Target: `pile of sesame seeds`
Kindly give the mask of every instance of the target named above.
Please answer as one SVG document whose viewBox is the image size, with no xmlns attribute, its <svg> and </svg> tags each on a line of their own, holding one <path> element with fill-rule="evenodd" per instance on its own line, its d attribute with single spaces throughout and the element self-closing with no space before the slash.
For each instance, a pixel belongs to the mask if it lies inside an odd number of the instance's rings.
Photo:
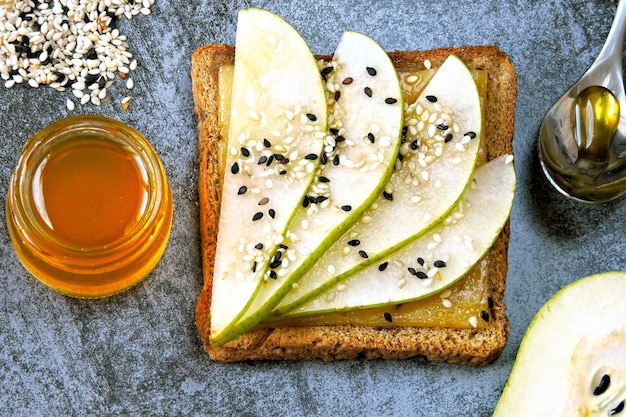
<svg viewBox="0 0 626 417">
<path fill-rule="evenodd" d="M 115 26 L 120 18 L 130 19 L 140 14 L 149 16 L 154 0 L 18 0 L 11 4 L 0 8 L 0 76 L 6 88 L 12 88 L 17 84 L 36 88 L 44 85 L 59 91 L 71 90 L 73 95 L 66 103 L 69 110 L 74 110 L 76 103 L 99 105 L 104 101 L 109 101 L 108 92 L 116 77 L 123 78 L 129 91 L 135 86 L 130 74 L 138 65 L 129 49 L 126 38 Z M 132 97 L 126 96 L 119 101 L 122 108 L 127 109 Z"/>
</svg>

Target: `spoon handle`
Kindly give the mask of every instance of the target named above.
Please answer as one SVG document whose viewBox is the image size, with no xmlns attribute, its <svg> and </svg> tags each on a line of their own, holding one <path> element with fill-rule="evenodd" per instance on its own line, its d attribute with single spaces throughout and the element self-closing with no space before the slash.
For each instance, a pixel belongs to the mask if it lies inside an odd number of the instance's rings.
<svg viewBox="0 0 626 417">
<path fill-rule="evenodd" d="M 613 66 L 620 68 L 622 67 L 622 56 L 626 31 L 626 0 L 619 0 L 611 28 L 608 34 L 605 42 L 596 60 L 597 64 L 603 61 L 611 61 Z"/>
</svg>

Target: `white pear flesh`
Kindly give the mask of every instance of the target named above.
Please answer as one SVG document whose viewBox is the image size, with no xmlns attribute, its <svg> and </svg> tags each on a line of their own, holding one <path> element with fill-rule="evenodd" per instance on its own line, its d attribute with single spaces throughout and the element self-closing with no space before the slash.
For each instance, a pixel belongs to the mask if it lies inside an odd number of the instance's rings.
<svg viewBox="0 0 626 417">
<path fill-rule="evenodd" d="M 544 304 L 532 321 L 522 341 L 510 376 L 494 413 L 494 417 L 549 417 L 605 416 L 625 414 L 624 405 L 626 398 L 626 272 L 605 272 L 583 278 L 565 287 Z M 606 375 L 605 382 L 611 382 L 602 386 L 601 380 Z"/>
<path fill-rule="evenodd" d="M 306 43 L 295 29 L 278 16 L 260 9 L 243 9 L 239 12 L 230 117 L 212 291 L 211 312 L 211 340 L 216 346 L 225 342 L 224 336 L 247 308 L 257 290 L 267 276 L 268 263 L 284 237 L 285 230 L 311 182 L 320 158 L 308 159 L 308 155 L 320 155 L 327 126 L 327 108 L 324 90 L 315 58 Z M 289 164 L 279 164 L 275 158 L 276 153 L 289 160 Z"/>
<path fill-rule="evenodd" d="M 463 277 L 475 263 L 479 261 L 491 246 L 508 220 L 515 194 L 516 182 L 512 156 L 504 155 L 476 169 L 473 180 L 455 210 L 435 228 L 419 239 L 382 260 L 380 264 L 373 265 L 352 276 L 342 283 L 325 292 L 308 303 L 286 314 L 286 318 L 390 305 L 417 300 L 441 291 Z M 419 272 L 423 278 L 416 277 Z"/>
<path fill-rule="evenodd" d="M 285 235 L 280 265 L 272 269 L 276 274 L 274 279 L 267 280 L 255 296 L 252 303 L 233 328 L 233 335 L 242 334 L 263 319 L 298 279 L 349 226 L 353 224 L 378 195 L 389 178 L 393 169 L 400 142 L 404 111 L 402 91 L 398 74 L 387 53 L 372 39 L 355 31 L 344 33 L 329 65 L 334 69 L 327 74 L 327 85 L 333 84 L 327 96 L 333 97 L 333 125 L 345 140 L 334 145 L 336 135 L 328 135 L 325 144 L 326 163 L 318 167 L 317 177 L 306 195 L 327 198 L 319 203 L 310 202 L 299 207 Z M 353 81 L 349 84 L 340 83 L 349 78 Z M 351 211 L 344 211 L 341 207 L 351 206 Z M 365 88 L 370 88 L 371 96 L 365 93 Z M 336 90 L 340 96 L 338 100 L 334 100 Z M 339 158 L 337 164 L 333 163 L 335 155 Z"/>
<path fill-rule="evenodd" d="M 458 57 L 451 55 L 443 63 L 418 98 L 417 103 L 426 121 L 412 117 L 405 121 L 409 137 L 414 128 L 417 133 L 416 143 L 421 142 L 415 153 L 408 153 L 401 163 L 402 168 L 394 170 L 385 189 L 392 192 L 392 201 L 383 193 L 354 225 L 339 239 L 328 250 L 283 299 L 274 311 L 273 315 L 281 315 L 313 299 L 324 291 L 364 268 L 378 262 L 390 253 L 411 242 L 428 231 L 452 209 L 460 198 L 474 171 L 482 128 L 482 117 L 479 94 L 471 72 Z M 445 113 L 451 114 L 454 121 L 449 128 L 453 133 L 453 140 L 445 142 L 437 127 Z M 419 151 L 427 142 L 431 153 L 427 155 Z M 360 246 L 351 249 L 349 242 L 355 239 L 360 240 Z M 473 132 L 471 141 L 466 137 L 467 132 Z M 408 141 L 400 147 L 404 147 L 412 145 Z M 351 252 L 346 256 L 346 247 Z"/>
</svg>

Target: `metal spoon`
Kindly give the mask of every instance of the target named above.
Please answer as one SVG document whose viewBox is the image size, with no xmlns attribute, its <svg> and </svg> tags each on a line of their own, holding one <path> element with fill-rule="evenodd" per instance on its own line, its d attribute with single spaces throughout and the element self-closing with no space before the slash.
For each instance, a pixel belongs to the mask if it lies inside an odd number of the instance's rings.
<svg viewBox="0 0 626 417">
<path fill-rule="evenodd" d="M 538 147 L 540 164 L 547 178 L 558 191 L 576 201 L 592 204 L 603 203 L 614 199 L 626 192 L 626 98 L 624 90 L 624 76 L 622 67 L 624 40 L 626 33 L 626 0 L 620 0 L 615 15 L 612 25 L 604 45 L 595 61 L 583 76 L 553 105 L 544 118 L 540 127 Z"/>
</svg>

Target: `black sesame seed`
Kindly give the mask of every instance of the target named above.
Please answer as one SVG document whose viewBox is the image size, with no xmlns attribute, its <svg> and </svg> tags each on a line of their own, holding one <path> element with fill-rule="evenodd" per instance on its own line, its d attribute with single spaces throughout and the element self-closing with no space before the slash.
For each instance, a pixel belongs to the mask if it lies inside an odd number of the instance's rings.
<svg viewBox="0 0 626 417">
<path fill-rule="evenodd" d="M 273 154 L 274 157 L 276 161 L 281 162 L 285 159 L 283 155 L 279 154 Z"/>
<path fill-rule="evenodd" d="M 281 251 L 277 251 L 274 255 L 273 262 L 280 261 L 282 257 L 282 253 Z"/>
<path fill-rule="evenodd" d="M 409 266 L 408 271 L 411 275 L 417 275 L 417 272 L 415 268 L 411 267 L 410 268 Z"/>
<path fill-rule="evenodd" d="M 28 36 L 24 35 L 22 37 L 22 45 L 27 46 L 29 46 L 30 40 Z"/>
<path fill-rule="evenodd" d="M 472 131 L 470 131 L 464 134 L 466 135 L 463 136 L 467 136 L 471 138 L 472 139 L 476 138 L 476 133 Z"/>
<path fill-rule="evenodd" d="M 446 263 L 442 260 L 436 260 L 433 265 L 438 268 L 441 268 L 446 267 Z"/>
<path fill-rule="evenodd" d="M 360 245 L 360 240 L 356 239 L 353 239 L 348 242 L 348 245 L 352 246 L 356 246 Z"/>
<path fill-rule="evenodd" d="M 273 270 L 269 272 L 269 276 L 270 278 L 275 280 L 277 279 L 277 275 L 275 271 L 273 271 Z"/>
<path fill-rule="evenodd" d="M 624 410 L 625 405 L 624 401 L 621 401 L 615 408 L 610 411 L 609 415 L 614 415 L 619 413 Z"/>
<path fill-rule="evenodd" d="M 596 396 L 600 395 L 607 391 L 610 385 L 610 380 L 611 380 L 609 375 L 605 374 L 606 375 L 603 375 L 597 387 L 593 390 L 593 395 Z"/>
<path fill-rule="evenodd" d="M 386 200 L 391 201 L 393 201 L 393 194 L 386 191 L 383 191 L 383 196 Z"/>
<path fill-rule="evenodd" d="M 494 306 L 494 301 L 492 297 L 488 297 L 488 306 L 491 310 Z"/>
<path fill-rule="evenodd" d="M 279 248 L 284 249 L 288 249 L 288 246 L 284 244 L 279 244 Z"/>
<path fill-rule="evenodd" d="M 260 242 L 256 244 L 255 247 L 256 249 L 261 250 L 262 250 L 264 246 L 263 243 Z"/>
<path fill-rule="evenodd" d="M 343 142 L 345 141 L 345 137 L 341 135 L 338 135 L 335 140 L 337 144 L 338 143 Z"/>
<path fill-rule="evenodd" d="M 429 95 L 425 97 L 429 102 L 433 103 L 437 102 L 437 97 L 432 95 Z"/>
<path fill-rule="evenodd" d="M 245 186 L 241 186 L 238 190 L 238 195 L 241 195 L 247 192 L 247 187 Z"/>
<path fill-rule="evenodd" d="M 271 165 L 274 160 L 274 155 L 270 155 L 267 160 L 266 165 L 267 166 L 269 167 Z"/>
<path fill-rule="evenodd" d="M 422 271 L 417 271 L 417 274 L 416 272 L 415 276 L 420 279 L 424 279 L 428 278 L 428 275 Z"/>
<path fill-rule="evenodd" d="M 372 97 L 372 91 L 370 87 L 366 87 L 364 88 L 364 92 L 368 97 Z"/>
<path fill-rule="evenodd" d="M 367 135 L 367 136 L 369 140 L 372 144 L 375 143 L 375 137 L 373 133 L 369 132 Z"/>
<path fill-rule="evenodd" d="M 358 252 L 359 256 L 366 259 L 367 257 L 368 259 L 368 256 L 366 252 L 362 250 L 361 250 L 359 251 Z"/>
<path fill-rule="evenodd" d="M 270 202 L 268 201 L 270 201 L 268 197 L 264 197 L 256 204 L 260 205 L 264 205 L 268 203 Z"/>
<path fill-rule="evenodd" d="M 255 273 L 257 268 L 257 261 L 254 261 L 252 268 L 252 272 Z"/>
<path fill-rule="evenodd" d="M 19 75 L 19 71 L 16 69 L 14 69 L 10 71 L 9 74 L 11 76 Z"/>
<path fill-rule="evenodd" d="M 268 148 L 270 148 L 272 145 L 270 141 L 268 139 L 264 138 L 263 141 L 264 146 Z"/>
<path fill-rule="evenodd" d="M 329 183 L 330 181 L 327 177 L 323 176 L 320 176 L 319 178 L 319 182 L 324 183 Z"/>
<path fill-rule="evenodd" d="M 282 175 L 284 175 L 288 172 L 285 170 L 279 170 L 279 174 Z"/>
<path fill-rule="evenodd" d="M 444 124 L 445 123 L 441 123 L 437 125 L 437 129 L 444 131 L 448 129 L 450 127 Z"/>
<path fill-rule="evenodd" d="M 97 83 L 100 88 L 101 89 L 105 87 L 107 81 L 104 76 L 100 76 L 97 81 Z"/>
<path fill-rule="evenodd" d="M 382 263 L 378 266 L 378 270 L 382 272 L 383 271 L 387 268 L 388 264 L 388 262 L 384 262 Z"/>
<path fill-rule="evenodd" d="M 341 209 L 344 211 L 348 212 L 352 210 L 352 206 L 348 205 L 343 205 L 345 206 L 341 206 Z"/>
<path fill-rule="evenodd" d="M 255 213 L 252 219 L 254 221 L 256 221 L 262 218 L 263 217 L 263 213 L 262 212 L 258 212 L 256 213 Z"/>
<path fill-rule="evenodd" d="M 313 122 L 314 122 L 318 119 L 317 118 L 314 114 L 308 113 L 306 115 L 309 120 Z"/>
<path fill-rule="evenodd" d="M 480 316 L 485 322 L 489 322 L 490 318 L 489 313 L 487 311 L 483 310 L 480 312 Z"/>
<path fill-rule="evenodd" d="M 374 76 L 377 74 L 377 70 L 376 72 L 375 68 L 370 67 L 366 67 L 367 72 L 370 76 Z"/>
<path fill-rule="evenodd" d="M 317 202 L 317 197 L 313 196 L 309 196 L 308 199 L 309 197 L 309 202 L 312 204 L 316 204 Z"/>
<path fill-rule="evenodd" d="M 386 104 L 393 104 L 397 103 L 397 99 L 393 98 L 389 97 L 391 98 L 386 98 L 385 101 Z"/>
<path fill-rule="evenodd" d="M 327 79 L 327 75 L 328 75 L 332 72 L 334 68 L 331 66 L 330 66 L 322 69 L 320 72 L 322 78 L 325 82 Z"/>
<path fill-rule="evenodd" d="M 345 78 L 342 82 L 342 84 L 347 85 L 351 84 L 353 82 L 353 78 L 352 77 L 349 77 Z"/>
<path fill-rule="evenodd" d="M 417 262 L 420 266 L 424 266 L 425 262 L 423 258 L 419 257 L 417 258 Z"/>
<path fill-rule="evenodd" d="M 328 162 L 328 158 L 326 154 L 325 153 L 323 154 L 322 155 L 320 159 L 321 164 L 324 165 Z"/>
<path fill-rule="evenodd" d="M 318 196 L 317 195 L 315 203 L 316 202 L 317 203 L 321 203 L 329 198 L 326 197 L 324 196 Z"/>
<path fill-rule="evenodd" d="M 318 155 L 314 153 L 310 153 L 305 156 L 304 159 L 309 160 L 314 160 L 318 158 Z"/>
<path fill-rule="evenodd" d="M 391 323 L 392 321 L 392 316 L 389 312 L 385 312 L 383 315 L 383 316 L 386 321 Z"/>
<path fill-rule="evenodd" d="M 335 128 L 330 128 L 329 131 L 332 135 L 337 136 L 339 133 L 339 129 Z"/>
<path fill-rule="evenodd" d="M 274 209 L 269 209 L 268 212 L 269 216 L 273 219 L 275 218 L 275 214 L 276 214 Z"/>
<path fill-rule="evenodd" d="M 333 157 L 333 163 L 335 166 L 339 165 L 340 161 L 340 159 L 338 155 L 335 155 L 334 159 Z"/>
<path fill-rule="evenodd" d="M 272 269 L 274 269 L 280 266 L 282 262 L 279 259 L 278 261 L 274 261 L 271 263 L 270 263 L 269 267 Z"/>
<path fill-rule="evenodd" d="M 99 77 L 99 75 L 97 74 L 88 74 L 85 78 L 85 83 L 88 87 L 89 86 L 97 82 Z"/>
<path fill-rule="evenodd" d="M 412 150 L 417 150 L 419 146 L 419 143 L 417 139 L 413 141 L 412 141 L 410 146 Z"/>
<path fill-rule="evenodd" d="M 261 165 L 266 163 L 268 159 L 268 157 L 264 155 L 262 155 L 259 159 L 257 163 L 259 164 L 257 165 Z"/>
<path fill-rule="evenodd" d="M 337 101 L 339 100 L 341 96 L 341 93 L 338 89 L 336 92 L 335 90 L 334 96 L 334 100 Z"/>
<path fill-rule="evenodd" d="M 237 162 L 236 162 L 232 164 L 231 169 L 231 173 L 233 174 L 237 174 L 239 171 L 239 166 Z"/>
<path fill-rule="evenodd" d="M 445 143 L 447 143 L 451 141 L 453 137 L 454 136 L 450 133 L 448 134 L 447 134 L 444 140 Z"/>
</svg>

